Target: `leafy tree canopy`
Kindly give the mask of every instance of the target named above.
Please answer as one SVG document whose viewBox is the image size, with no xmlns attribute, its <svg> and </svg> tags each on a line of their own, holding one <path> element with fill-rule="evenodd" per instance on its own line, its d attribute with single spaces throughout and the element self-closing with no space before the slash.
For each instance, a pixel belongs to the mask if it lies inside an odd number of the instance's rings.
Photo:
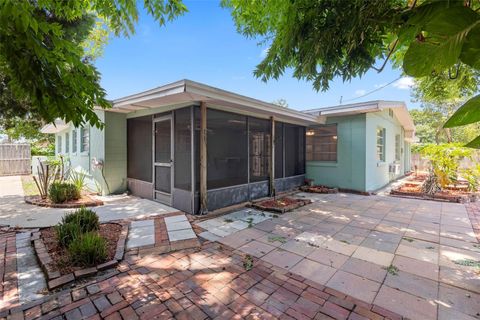
<svg viewBox="0 0 480 320">
<path fill-rule="evenodd" d="M 135 32 L 135 25 L 138 19 L 138 2 L 134 0 L 120 0 L 114 1 L 92 0 L 61 1 L 51 0 L 26 1 L 0 0 L 0 94 L 7 94 L 0 98 L 0 117 L 4 119 L 12 116 L 36 118 L 52 123 L 56 118 L 61 118 L 78 126 L 87 123 L 101 127 L 101 122 L 94 112 L 94 107 L 109 108 L 110 104 L 103 89 L 100 85 L 100 74 L 91 62 L 101 51 L 101 44 L 111 30 L 114 34 L 128 36 Z M 143 4 L 147 11 L 151 15 L 162 25 L 185 12 L 186 8 L 180 0 L 144 0 Z"/>
<path fill-rule="evenodd" d="M 258 1 L 238 0 L 223 0 L 222 4 L 230 10 L 239 32 L 248 37 L 257 38 L 270 45 L 267 55 L 253 73 L 265 81 L 281 76 L 287 68 L 292 68 L 295 77 L 311 81 L 317 90 L 327 90 L 330 82 L 335 77 L 340 76 L 344 81 L 364 74 L 371 68 L 381 71 L 390 57 L 396 59 L 396 64 L 402 68 L 405 73 L 416 78 L 434 78 L 445 73 L 454 79 L 463 65 L 475 71 L 480 70 L 480 3 L 476 1 L 452 0 L 448 1 L 422 0 L 409 1 L 403 0 L 354 0 L 346 1 L 324 0 L 311 1 L 269 0 Z M 446 127 L 460 126 L 480 121 L 480 96 L 476 96 L 464 103 L 446 123 Z M 480 148 L 480 135 L 467 145 Z M 375 62 L 383 59 L 384 63 L 376 67 Z M 462 88 L 464 84 L 457 82 L 458 87 Z"/>
</svg>

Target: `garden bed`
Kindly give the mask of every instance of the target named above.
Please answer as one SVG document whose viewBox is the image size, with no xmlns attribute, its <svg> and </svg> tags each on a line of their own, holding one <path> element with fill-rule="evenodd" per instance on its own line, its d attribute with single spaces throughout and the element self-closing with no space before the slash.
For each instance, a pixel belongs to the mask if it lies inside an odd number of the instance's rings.
<svg viewBox="0 0 480 320">
<path fill-rule="evenodd" d="M 80 199 L 75 200 L 71 200 L 61 203 L 55 203 L 51 201 L 51 200 L 47 198 L 43 199 L 39 196 L 28 196 L 24 198 L 26 203 L 43 207 L 60 208 L 70 208 L 91 207 L 103 205 L 103 202 L 99 200 L 91 198 L 89 195 L 81 195 Z"/>
<path fill-rule="evenodd" d="M 301 185 L 300 190 L 304 192 L 315 193 L 329 194 L 338 193 L 338 188 L 331 188 L 326 186 L 320 185 L 315 185 L 311 186 L 302 186 Z"/>
<path fill-rule="evenodd" d="M 101 263 L 94 266 L 86 267 L 75 266 L 69 258 L 66 248 L 60 246 L 56 234 L 55 227 L 44 228 L 33 234 L 33 241 L 35 252 L 41 267 L 45 274 L 49 289 L 51 290 L 62 286 L 73 281 L 96 274 L 96 273 L 116 266 L 123 258 L 128 231 L 128 224 L 110 223 L 101 224 L 98 232 L 100 236 L 106 240 L 107 248 L 107 258 Z"/>
<path fill-rule="evenodd" d="M 312 202 L 308 199 L 299 199 L 287 197 L 283 197 L 276 199 L 271 199 L 263 200 L 256 202 L 251 203 L 251 207 L 264 211 L 267 211 L 280 213 L 284 213 L 306 205 Z"/>
<path fill-rule="evenodd" d="M 429 195 L 422 192 L 422 182 L 426 179 L 427 175 L 416 175 L 418 176 L 413 176 L 400 186 L 390 191 L 391 195 L 417 198 L 420 199 L 425 199 L 460 203 L 473 202 L 477 201 L 479 197 L 478 193 L 468 191 L 468 186 L 464 183 L 461 182 L 454 186 L 449 186 L 438 192 L 433 195 Z"/>
</svg>

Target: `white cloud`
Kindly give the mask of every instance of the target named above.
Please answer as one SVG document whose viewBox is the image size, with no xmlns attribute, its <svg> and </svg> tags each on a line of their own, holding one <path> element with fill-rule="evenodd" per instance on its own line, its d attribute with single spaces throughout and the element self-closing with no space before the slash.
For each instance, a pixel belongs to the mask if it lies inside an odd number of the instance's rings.
<svg viewBox="0 0 480 320">
<path fill-rule="evenodd" d="M 411 77 L 406 76 L 401 78 L 393 84 L 394 87 L 401 90 L 407 90 L 414 86 L 414 79 Z"/>
<path fill-rule="evenodd" d="M 260 58 L 264 59 L 267 55 L 269 50 L 269 47 L 268 47 L 264 49 L 263 49 L 260 54 Z"/>
<path fill-rule="evenodd" d="M 355 93 L 356 96 L 360 96 L 365 94 L 366 92 L 366 90 L 360 89 L 358 90 L 356 90 Z"/>
</svg>

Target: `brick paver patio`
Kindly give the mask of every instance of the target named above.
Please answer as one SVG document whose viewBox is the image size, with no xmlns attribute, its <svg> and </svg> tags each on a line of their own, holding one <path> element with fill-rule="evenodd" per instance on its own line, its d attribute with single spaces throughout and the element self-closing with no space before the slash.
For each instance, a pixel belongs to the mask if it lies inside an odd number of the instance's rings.
<svg viewBox="0 0 480 320">
<path fill-rule="evenodd" d="M 35 301 L 20 306 L 16 289 L 15 258 L 11 258 L 15 251 L 15 233 L 1 234 L 0 240 L 3 250 L 2 288 L 3 298 L 0 310 L 0 318 L 17 319 L 170 319 L 228 319 L 233 318 L 262 319 L 385 319 L 478 319 L 480 315 L 480 284 L 478 264 L 480 251 L 475 232 L 479 229 L 474 219 L 480 211 L 480 204 L 463 205 L 373 196 L 337 195 L 307 195 L 315 202 L 294 212 L 264 220 L 212 242 L 206 240 L 201 247 L 163 254 L 155 253 L 155 247 L 148 251 L 131 250 L 118 267 L 84 283 L 52 293 Z M 247 272 L 245 265 L 247 254 L 253 257 L 253 268 Z M 198 227 L 194 227 L 197 233 L 203 232 Z M 158 233 L 155 238 L 165 238 Z"/>
</svg>

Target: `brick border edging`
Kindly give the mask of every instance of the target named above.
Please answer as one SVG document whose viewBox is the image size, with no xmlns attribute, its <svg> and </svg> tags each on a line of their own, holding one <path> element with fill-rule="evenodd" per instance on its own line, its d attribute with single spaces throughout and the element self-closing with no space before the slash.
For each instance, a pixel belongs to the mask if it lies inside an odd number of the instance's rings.
<svg viewBox="0 0 480 320">
<path fill-rule="evenodd" d="M 314 186 L 301 186 L 299 189 L 303 192 L 311 193 L 324 194 L 334 194 L 339 192 L 339 189 L 337 188 L 322 187 L 313 185 Z M 322 188 L 326 190 L 325 191 L 321 191 L 318 189 Z"/>
<path fill-rule="evenodd" d="M 263 206 L 258 203 L 260 203 L 266 201 L 268 201 L 268 199 L 264 200 L 253 202 L 249 205 L 249 207 L 263 211 L 278 213 L 282 214 L 296 209 L 307 205 L 312 203 L 313 202 L 309 199 L 294 199 L 298 201 L 297 202 L 288 206 L 282 208 L 270 207 Z"/>
<path fill-rule="evenodd" d="M 51 258 L 41 237 L 41 230 L 33 233 L 31 239 L 34 248 L 35 254 L 40 266 L 46 277 L 48 289 L 53 290 L 63 286 L 76 280 L 95 275 L 99 272 L 115 267 L 123 258 L 125 251 L 126 240 L 128 235 L 128 230 L 129 228 L 128 223 L 108 222 L 109 223 L 114 223 L 122 226 L 116 248 L 116 251 L 113 259 L 109 261 L 102 263 L 92 267 L 84 268 L 62 276 L 59 271 L 54 271 L 51 266 L 52 258 Z"/>
<path fill-rule="evenodd" d="M 38 196 L 26 196 L 25 195 L 24 200 L 27 204 L 29 204 L 41 207 L 58 208 L 71 209 L 85 207 L 94 207 L 104 205 L 104 202 L 100 200 L 93 199 L 88 196 L 83 196 L 90 199 L 90 201 L 83 203 L 50 203 L 42 202 L 43 199 L 38 199 Z"/>
<path fill-rule="evenodd" d="M 397 189 L 393 189 L 390 191 L 390 195 L 400 197 L 417 199 L 422 200 L 428 200 L 441 202 L 460 203 L 467 203 L 476 202 L 479 197 L 478 193 L 473 193 L 466 195 L 454 195 L 450 196 L 446 195 L 436 195 L 431 196 L 423 193 L 400 191 Z"/>
</svg>

